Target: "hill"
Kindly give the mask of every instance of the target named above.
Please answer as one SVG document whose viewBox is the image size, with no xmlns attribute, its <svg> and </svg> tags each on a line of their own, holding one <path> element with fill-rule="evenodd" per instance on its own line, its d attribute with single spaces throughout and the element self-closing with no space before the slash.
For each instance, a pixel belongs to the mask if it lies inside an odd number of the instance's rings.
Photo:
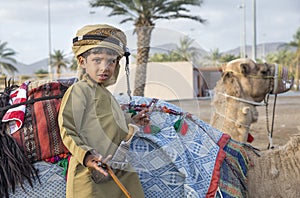
<svg viewBox="0 0 300 198">
<path fill-rule="evenodd" d="M 48 70 L 48 58 L 43 59 L 27 65 L 22 63 L 18 63 L 16 67 L 20 71 L 16 74 L 18 75 L 22 74 L 31 75 L 35 73 L 35 72 L 41 69 L 46 70 Z M 273 53 L 279 50 L 281 50 L 288 46 L 288 44 L 283 42 L 274 42 L 272 43 L 268 43 L 258 44 L 257 47 L 257 58 L 261 59 L 264 55 L 266 55 L 270 53 Z M 157 46 L 151 47 L 150 51 L 150 55 L 156 53 L 167 53 L 175 49 L 177 45 L 173 43 L 168 43 L 166 44 L 159 45 Z M 237 56 L 239 55 L 240 51 L 240 47 L 238 47 L 227 51 L 221 52 L 219 53 L 226 54 L 231 54 Z M 246 50 L 248 57 L 252 57 L 252 46 L 246 46 Z M 198 48 L 202 57 L 206 56 L 209 52 L 201 48 Z M 289 47 L 289 50 L 295 51 L 297 49 Z M 132 54 L 136 54 L 136 51 L 131 51 Z"/>
<path fill-rule="evenodd" d="M 294 47 L 290 47 L 287 43 L 281 42 L 274 42 L 270 43 L 266 43 L 258 44 L 256 49 L 257 57 L 257 58 L 261 58 L 260 59 L 268 54 L 285 49 L 286 48 L 292 51 L 294 51 L 297 49 Z M 240 54 L 240 47 L 239 47 L 223 52 L 221 53 L 223 54 L 231 54 L 237 56 Z M 246 53 L 247 57 L 251 58 L 252 56 L 252 46 L 247 45 L 246 48 Z"/>
</svg>

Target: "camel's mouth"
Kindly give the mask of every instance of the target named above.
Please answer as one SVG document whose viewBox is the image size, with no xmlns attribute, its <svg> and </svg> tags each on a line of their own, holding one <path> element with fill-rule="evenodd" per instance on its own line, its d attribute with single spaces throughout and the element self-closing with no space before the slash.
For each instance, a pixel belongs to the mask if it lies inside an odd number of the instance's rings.
<svg viewBox="0 0 300 198">
<path fill-rule="evenodd" d="M 274 79 L 273 88 L 271 92 L 271 94 L 276 94 L 283 93 L 289 91 L 292 87 L 294 82 L 294 78 L 292 74 L 288 71 L 287 67 L 280 66 L 276 64 L 275 67 Z"/>
</svg>

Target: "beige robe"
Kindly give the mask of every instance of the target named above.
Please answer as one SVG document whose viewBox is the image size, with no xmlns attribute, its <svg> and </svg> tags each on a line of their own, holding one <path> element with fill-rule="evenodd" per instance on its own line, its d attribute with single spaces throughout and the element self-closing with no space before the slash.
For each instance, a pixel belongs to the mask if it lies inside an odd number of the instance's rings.
<svg viewBox="0 0 300 198">
<path fill-rule="evenodd" d="M 125 116 L 118 103 L 109 91 L 102 85 L 96 83 L 87 76 L 69 88 L 62 99 L 59 115 L 59 123 L 62 139 L 65 145 L 72 154 L 69 165 L 67 179 L 67 187 L 66 194 L 67 198 L 82 198 L 89 197 L 117 198 L 126 197 L 120 189 L 112 179 L 103 183 L 97 184 L 92 180 L 90 170 L 82 164 L 87 151 L 94 149 L 104 157 L 115 152 L 118 146 L 127 134 L 128 130 Z M 142 198 L 144 195 L 137 173 L 133 171 L 118 171 L 117 176 L 131 194 L 133 198 Z"/>
</svg>

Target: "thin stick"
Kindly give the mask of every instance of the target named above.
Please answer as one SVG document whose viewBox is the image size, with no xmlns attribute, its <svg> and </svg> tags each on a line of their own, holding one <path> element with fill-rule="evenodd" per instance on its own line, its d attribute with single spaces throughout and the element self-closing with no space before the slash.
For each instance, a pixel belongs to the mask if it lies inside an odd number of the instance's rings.
<svg viewBox="0 0 300 198">
<path fill-rule="evenodd" d="M 106 164 L 106 168 L 108 172 L 111 176 L 115 182 L 123 192 L 126 196 L 128 198 L 132 198 L 129 192 L 117 177 L 114 173 L 112 169 L 107 165 Z"/>
</svg>

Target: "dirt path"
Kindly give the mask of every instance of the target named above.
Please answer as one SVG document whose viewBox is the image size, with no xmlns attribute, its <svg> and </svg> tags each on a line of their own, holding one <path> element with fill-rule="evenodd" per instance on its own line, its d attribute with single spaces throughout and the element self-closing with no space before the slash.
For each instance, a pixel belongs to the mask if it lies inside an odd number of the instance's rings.
<svg viewBox="0 0 300 198">
<path fill-rule="evenodd" d="M 292 136 L 296 134 L 300 135 L 300 95 L 298 94 L 295 96 L 290 96 L 278 95 L 276 102 L 275 115 L 274 120 L 273 139 L 273 143 L 275 147 L 284 145 L 290 138 Z M 210 122 L 211 114 L 212 111 L 211 106 L 211 99 L 200 99 L 198 100 L 190 100 L 172 101 L 168 101 L 174 104 L 195 115 L 204 121 L 208 123 Z M 251 133 L 254 138 L 252 145 L 262 150 L 266 150 L 269 142 L 267 135 L 266 114 L 266 106 L 258 106 L 257 109 L 259 113 L 258 121 L 251 126 Z M 275 97 L 270 95 L 269 101 L 269 105 L 268 109 L 269 113 L 269 126 L 271 129 L 271 125 L 273 106 Z"/>
</svg>

